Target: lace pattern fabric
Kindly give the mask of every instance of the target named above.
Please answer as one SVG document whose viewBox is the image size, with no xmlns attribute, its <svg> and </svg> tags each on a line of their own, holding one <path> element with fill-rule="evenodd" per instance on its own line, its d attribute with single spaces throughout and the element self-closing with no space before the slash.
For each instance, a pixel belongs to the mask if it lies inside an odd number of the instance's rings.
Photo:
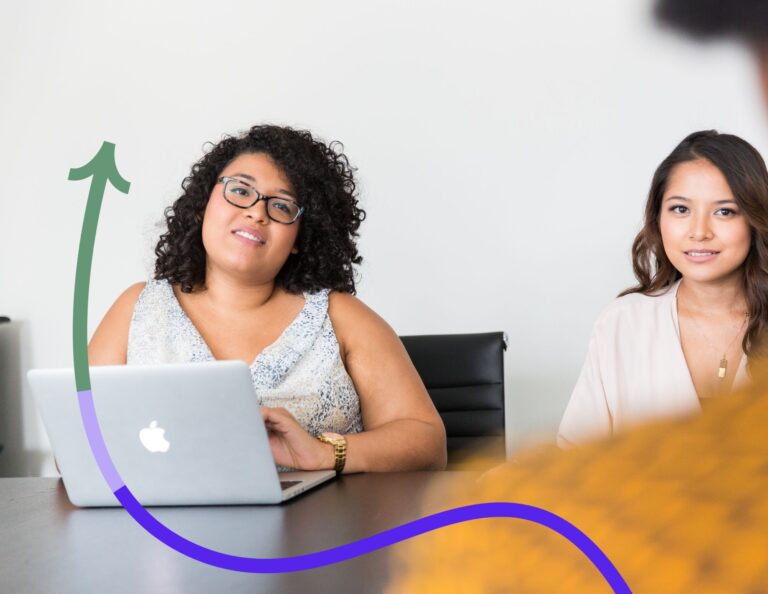
<svg viewBox="0 0 768 594">
<path fill-rule="evenodd" d="M 261 405 L 286 408 L 310 434 L 315 435 L 328 431 L 344 434 L 360 432 L 363 428 L 358 395 L 340 357 L 338 342 L 328 314 L 328 290 L 305 294 L 305 306 L 276 341 L 264 349 L 249 366 L 256 396 Z M 127 357 L 127 364 L 154 364 L 213 361 L 214 355 L 179 303 L 169 282 L 165 280 L 149 280 L 138 299 L 132 317 L 129 331 Z"/>
</svg>

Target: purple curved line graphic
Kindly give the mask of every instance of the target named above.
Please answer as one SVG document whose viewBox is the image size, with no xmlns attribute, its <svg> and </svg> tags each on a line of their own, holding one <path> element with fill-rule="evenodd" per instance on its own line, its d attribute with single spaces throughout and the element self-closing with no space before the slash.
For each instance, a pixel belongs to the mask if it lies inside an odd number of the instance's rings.
<svg viewBox="0 0 768 594">
<path fill-rule="evenodd" d="M 98 466 L 102 474 L 113 492 L 122 487 L 124 483 L 113 463 L 109 454 L 99 426 L 94 404 L 91 390 L 82 390 L 78 392 L 78 400 L 81 416 L 87 437 Z"/>
<path fill-rule="evenodd" d="M 134 519 L 148 532 L 171 548 L 189 557 L 212 566 L 235 571 L 257 573 L 279 573 L 305 570 L 337 563 L 369 553 L 433 530 L 467 521 L 486 518 L 505 518 L 522 519 L 547 527 L 563 536 L 581 550 L 601 573 L 616 593 L 631 593 L 628 585 L 606 555 L 580 530 L 556 514 L 534 506 L 508 502 L 480 503 L 452 509 L 428 516 L 357 541 L 326 550 L 295 557 L 273 558 L 250 558 L 226 554 L 206 548 L 183 537 L 162 524 L 143 507 L 123 482 L 109 455 L 98 423 L 91 390 L 78 391 L 78 400 L 85 431 L 97 464 L 118 500 Z"/>
<path fill-rule="evenodd" d="M 601 573 L 616 593 L 632 593 L 626 582 L 605 554 L 582 531 L 556 514 L 535 506 L 508 502 L 480 503 L 443 511 L 339 547 L 295 557 L 275 558 L 253 558 L 231 555 L 212 550 L 190 541 L 162 524 L 142 506 L 121 479 L 109 455 L 98 423 L 91 390 L 78 391 L 78 399 L 85 430 L 98 466 L 118 500 L 134 519 L 148 532 L 171 548 L 189 557 L 212 566 L 235 571 L 255 573 L 279 573 L 305 570 L 342 562 L 443 527 L 467 521 L 486 518 L 507 518 L 527 520 L 546 527 L 560 534 L 582 551 Z"/>
<path fill-rule="evenodd" d="M 632 594 L 628 585 L 608 558 L 581 530 L 552 512 L 530 505 L 506 502 L 482 503 L 451 509 L 428 516 L 357 541 L 326 550 L 299 556 L 269 559 L 241 557 L 214 551 L 186 539 L 162 524 L 141 505 L 123 482 L 109 454 L 97 418 L 91 389 L 86 338 L 89 282 L 95 237 L 101 203 L 106 183 L 110 181 L 120 192 L 127 193 L 130 184 L 119 175 L 114 160 L 114 144 L 104 142 L 99 152 L 86 166 L 70 170 L 69 179 L 78 180 L 93 176 L 81 236 L 75 279 L 75 298 L 73 317 L 73 335 L 75 378 L 81 415 L 90 447 L 100 470 L 116 497 L 137 523 L 161 542 L 192 559 L 220 568 L 249 573 L 279 573 L 305 570 L 337 563 L 363 555 L 433 530 L 467 521 L 485 518 L 510 518 L 526 520 L 546 527 L 563 536 L 583 552 L 618 594 Z"/>
<path fill-rule="evenodd" d="M 526 520 L 549 528 L 563 536 L 580 549 L 597 568 L 616 593 L 631 594 L 631 590 L 616 568 L 602 551 L 578 528 L 552 512 L 530 505 L 506 502 L 479 503 L 443 511 L 408 523 L 351 543 L 322 551 L 294 557 L 274 558 L 253 558 L 231 555 L 211 550 L 186 539 L 162 524 L 139 503 L 127 487 L 123 486 L 115 492 L 116 497 L 136 521 L 150 533 L 168 546 L 189 557 L 210 565 L 234 571 L 257 573 L 278 573 L 300 571 L 337 563 L 363 555 L 430 531 L 466 521 L 487 518 L 512 518 Z"/>
</svg>

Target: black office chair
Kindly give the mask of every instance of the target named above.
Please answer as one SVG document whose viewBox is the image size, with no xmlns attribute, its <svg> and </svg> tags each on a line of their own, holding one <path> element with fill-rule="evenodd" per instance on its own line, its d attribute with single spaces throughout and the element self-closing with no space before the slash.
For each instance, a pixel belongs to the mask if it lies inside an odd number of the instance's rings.
<svg viewBox="0 0 768 594">
<path fill-rule="evenodd" d="M 505 433 L 503 351 L 507 348 L 503 332 L 494 333 L 406 336 L 401 338 L 445 425 L 447 434 L 448 468 L 486 467 L 505 461 Z"/>
</svg>

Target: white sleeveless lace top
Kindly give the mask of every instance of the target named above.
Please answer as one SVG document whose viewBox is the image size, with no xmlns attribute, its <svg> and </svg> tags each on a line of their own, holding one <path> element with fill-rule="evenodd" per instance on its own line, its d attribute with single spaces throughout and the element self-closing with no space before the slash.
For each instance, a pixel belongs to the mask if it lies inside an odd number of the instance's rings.
<svg viewBox="0 0 768 594">
<path fill-rule="evenodd" d="M 363 429 L 358 395 L 340 357 L 338 343 L 328 313 L 328 290 L 305 295 L 305 306 L 276 341 L 264 349 L 249 366 L 256 396 L 262 405 L 286 408 L 310 434 L 317 435 L 326 431 L 344 434 L 359 432 Z M 130 324 L 127 353 L 127 364 L 152 364 L 213 361 L 214 357 L 201 335 L 182 309 L 169 282 L 165 280 L 150 280 L 138 298 Z"/>
</svg>

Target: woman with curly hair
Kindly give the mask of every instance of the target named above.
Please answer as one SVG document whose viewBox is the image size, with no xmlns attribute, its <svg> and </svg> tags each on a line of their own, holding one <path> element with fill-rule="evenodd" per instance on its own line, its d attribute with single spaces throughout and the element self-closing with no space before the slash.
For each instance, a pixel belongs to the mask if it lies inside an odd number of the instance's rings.
<svg viewBox="0 0 768 594">
<path fill-rule="evenodd" d="M 167 230 L 156 245 L 155 279 L 129 287 L 106 314 L 89 344 L 89 364 L 145 364 L 236 359 L 248 362 L 277 465 L 306 470 L 341 468 L 346 472 L 443 468 L 446 460 L 445 429 L 399 338 L 384 321 L 355 297 L 354 265 L 362 262 L 355 241 L 365 213 L 358 205 L 353 170 L 338 143 L 324 144 L 306 131 L 263 124 L 238 137 L 226 137 L 205 154 L 182 184 L 183 194 L 166 212 Z"/>
<path fill-rule="evenodd" d="M 696 413 L 711 398 L 726 394 L 748 380 L 748 371 L 767 354 L 766 331 L 768 327 L 768 172 L 760 154 L 742 138 L 704 130 L 688 135 L 656 169 L 645 208 L 645 223 L 633 243 L 633 268 L 639 284 L 626 290 L 604 310 L 594 326 L 588 356 L 563 417 L 558 436 L 560 446 L 573 445 L 618 432 L 628 426 L 656 418 Z"/>
</svg>

